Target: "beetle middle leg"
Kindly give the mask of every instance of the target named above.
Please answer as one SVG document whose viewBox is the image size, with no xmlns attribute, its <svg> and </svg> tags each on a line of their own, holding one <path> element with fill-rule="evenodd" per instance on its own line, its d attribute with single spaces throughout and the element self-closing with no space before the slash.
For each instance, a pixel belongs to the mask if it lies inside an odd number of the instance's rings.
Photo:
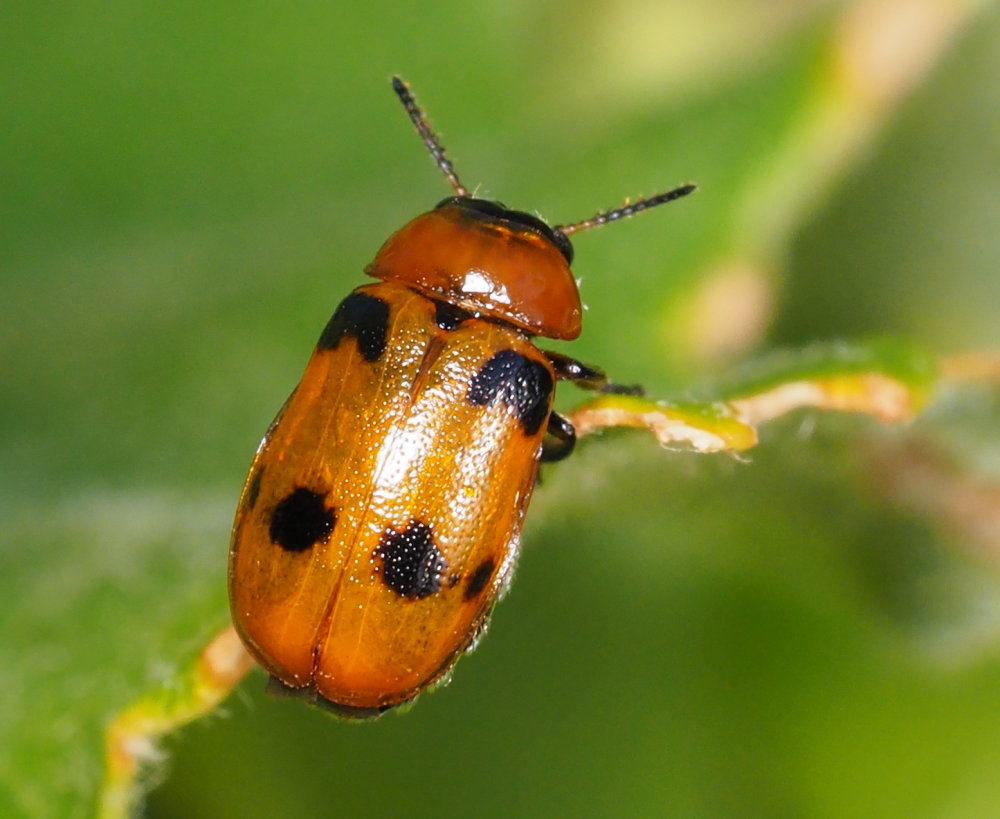
<svg viewBox="0 0 1000 819">
<path fill-rule="evenodd" d="M 561 460 L 569 456 L 575 447 L 576 439 L 576 430 L 570 421 L 558 413 L 554 411 L 550 413 L 547 428 L 546 437 L 543 441 L 540 457 L 540 462 L 553 462 Z"/>
</svg>

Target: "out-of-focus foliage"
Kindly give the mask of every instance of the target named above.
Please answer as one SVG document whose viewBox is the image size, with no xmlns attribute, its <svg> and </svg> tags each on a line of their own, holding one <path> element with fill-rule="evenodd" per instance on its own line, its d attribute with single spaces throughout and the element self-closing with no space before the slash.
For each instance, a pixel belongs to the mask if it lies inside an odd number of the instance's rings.
<svg viewBox="0 0 1000 819">
<path fill-rule="evenodd" d="M 584 336 L 566 350 L 662 397 L 685 399 L 687 384 L 716 381 L 733 361 L 765 347 L 892 331 L 938 353 L 1000 347 L 1000 208 L 999 14 L 992 8 L 952 36 L 935 66 L 907 96 L 865 104 L 829 98 L 831 59 L 852 9 L 893 3 L 633 2 L 614 4 L 482 3 L 108 6 L 10 3 L 0 11 L 0 274 L 10 318 L 0 326 L 2 507 L 6 524 L 0 622 L 0 815 L 89 816 L 102 779 L 103 729 L 112 716 L 155 686 L 184 691 L 178 674 L 226 621 L 225 574 L 229 521 L 254 445 L 297 378 L 318 332 L 387 233 L 448 194 L 387 88 L 391 72 L 410 79 L 469 186 L 560 223 L 691 178 L 702 186 L 698 196 L 575 240 L 587 312 Z M 168 778 L 147 803 L 150 816 L 465 815 L 989 815 L 1000 810 L 1000 594 L 996 527 L 1000 405 L 993 388 L 946 391 L 913 426 L 888 429 L 870 418 L 801 412 L 771 426 L 745 459 L 663 451 L 641 433 L 609 432 L 545 474 L 527 524 L 520 574 L 480 651 L 459 663 L 453 685 L 369 726 L 341 725 L 304 706 L 263 697 L 263 675 L 253 674 L 224 710 L 166 740 Z M 829 110 L 851 110 L 858 119 L 825 132 Z M 561 407 L 582 398 L 565 389 Z"/>
</svg>

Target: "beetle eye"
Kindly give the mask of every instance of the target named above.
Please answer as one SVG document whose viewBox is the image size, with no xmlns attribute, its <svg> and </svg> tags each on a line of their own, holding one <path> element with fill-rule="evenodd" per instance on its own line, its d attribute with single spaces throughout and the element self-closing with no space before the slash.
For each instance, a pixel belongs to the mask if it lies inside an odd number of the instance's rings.
<svg viewBox="0 0 1000 819">
<path fill-rule="evenodd" d="M 568 264 L 572 264 L 574 257 L 574 249 L 568 237 L 561 231 L 555 228 L 551 228 L 552 237 L 556 246 L 565 258 Z"/>
</svg>

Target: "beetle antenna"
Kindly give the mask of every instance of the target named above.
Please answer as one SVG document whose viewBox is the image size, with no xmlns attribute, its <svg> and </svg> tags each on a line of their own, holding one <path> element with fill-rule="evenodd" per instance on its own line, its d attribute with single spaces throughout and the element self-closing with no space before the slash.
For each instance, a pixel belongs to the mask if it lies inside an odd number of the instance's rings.
<svg viewBox="0 0 1000 819">
<path fill-rule="evenodd" d="M 439 138 L 432 130 L 423 112 L 418 105 L 407 84 L 398 76 L 392 76 L 392 87 L 402 103 L 409 117 L 438 167 L 446 177 L 457 196 L 468 196 L 469 192 L 458 178 L 450 160 L 446 156 L 444 147 Z"/>
<path fill-rule="evenodd" d="M 670 190 L 650 197 L 641 198 L 634 202 L 628 203 L 621 207 L 598 213 L 588 219 L 572 224 L 555 226 L 556 230 L 567 236 L 577 232 L 599 226 L 611 222 L 630 217 L 640 212 L 685 196 L 693 192 L 697 186 L 693 184 L 686 184 Z"/>
</svg>

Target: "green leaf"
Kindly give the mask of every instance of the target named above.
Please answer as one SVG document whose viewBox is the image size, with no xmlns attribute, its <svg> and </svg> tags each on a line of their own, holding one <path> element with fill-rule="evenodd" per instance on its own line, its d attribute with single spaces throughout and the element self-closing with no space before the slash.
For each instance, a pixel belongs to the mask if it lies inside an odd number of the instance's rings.
<svg viewBox="0 0 1000 819">
<path fill-rule="evenodd" d="M 901 340 L 884 338 L 861 343 L 816 344 L 799 350 L 778 351 L 744 365 L 721 387 L 716 386 L 717 399 L 694 404 L 659 401 L 627 394 L 605 393 L 575 408 L 568 416 L 580 437 L 605 428 L 644 427 L 651 431 L 662 446 L 684 444 L 699 452 L 743 451 L 757 444 L 757 425 L 804 407 L 865 413 L 887 422 L 909 420 L 926 402 L 941 380 L 936 359 L 921 348 Z M 992 366 L 1000 370 L 1000 355 Z"/>
<path fill-rule="evenodd" d="M 859 86 L 833 68 L 852 19 L 878 4 L 717 3 L 705 4 L 379 4 L 99 6 L 9 4 L 0 13 L 0 275 L 9 317 L 1 328 L 0 502 L 6 523 L 0 722 L 0 815 L 87 816 L 99 809 L 109 728 L 139 714 L 151 735 L 196 713 L 201 650 L 228 621 L 225 576 L 230 519 L 256 442 L 292 387 L 325 320 L 389 233 L 448 193 L 387 88 L 392 72 L 410 80 L 468 185 L 560 223 L 692 179 L 699 195 L 574 240 L 588 311 L 583 338 L 565 350 L 682 407 L 698 405 L 684 391 L 775 345 L 808 350 L 813 340 L 891 334 L 908 339 L 899 360 L 907 384 L 931 383 L 926 363 L 963 348 L 997 349 L 1000 246 L 995 217 L 999 17 L 993 7 L 969 26 L 974 3 L 942 3 L 904 55 L 927 57 L 893 95 L 868 96 L 886 77 L 869 71 Z M 750 461 L 663 451 L 641 435 L 609 435 L 546 472 L 527 523 L 521 572 L 480 652 L 459 664 L 453 686 L 421 699 L 411 713 L 355 728 L 262 695 L 263 675 L 254 674 L 224 711 L 164 741 L 170 764 L 146 770 L 150 816 L 456 814 L 913 815 L 928 811 L 987 816 L 996 808 L 998 591 L 984 519 L 957 501 L 986 498 L 997 480 L 995 389 L 945 391 L 923 420 L 891 432 L 865 418 L 816 417 L 807 409 L 765 428 Z M 931 504 L 902 477 L 930 473 L 934 497 L 956 502 Z M 932 470 L 906 446 L 881 458 L 886 441 L 932 449 Z"/>
</svg>

